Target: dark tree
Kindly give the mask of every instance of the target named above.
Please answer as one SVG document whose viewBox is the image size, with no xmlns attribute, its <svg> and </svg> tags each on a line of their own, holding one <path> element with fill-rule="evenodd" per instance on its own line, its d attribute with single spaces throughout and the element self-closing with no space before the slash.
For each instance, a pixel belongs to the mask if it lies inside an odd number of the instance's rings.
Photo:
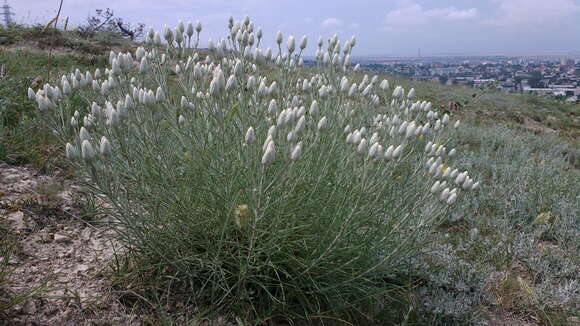
<svg viewBox="0 0 580 326">
<path fill-rule="evenodd" d="M 86 38 L 92 37 L 97 32 L 104 31 L 113 33 L 132 40 L 138 39 L 144 35 L 145 24 L 139 23 L 134 27 L 129 23 L 125 23 L 122 18 L 115 17 L 113 11 L 109 8 L 103 9 L 99 9 L 95 10 L 95 15 L 90 15 L 87 19 L 87 24 L 78 26 L 77 31 L 81 37 Z"/>
</svg>

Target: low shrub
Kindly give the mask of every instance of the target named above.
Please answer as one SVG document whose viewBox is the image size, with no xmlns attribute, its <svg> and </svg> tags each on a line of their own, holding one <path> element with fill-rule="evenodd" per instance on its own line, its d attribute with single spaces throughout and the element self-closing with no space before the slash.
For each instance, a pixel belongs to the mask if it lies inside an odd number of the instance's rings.
<svg viewBox="0 0 580 326">
<path fill-rule="evenodd" d="M 135 269 L 168 286 L 175 294 L 222 312 L 225 308 L 251 320 L 266 320 L 275 316 L 290 319 L 336 319 L 353 322 L 388 315 L 395 293 L 406 284 L 413 261 L 420 258 L 435 226 L 480 183 L 453 166 L 456 155 L 454 131 L 463 127 L 431 110 L 431 103 L 415 100 L 413 88 L 407 92 L 400 86 L 391 91 L 387 79 L 379 82 L 378 77 L 355 79 L 349 60 L 356 38 L 341 43 L 336 36 L 318 42 L 316 67 L 298 74 L 307 40 L 305 36 L 298 44 L 291 35 L 282 51 L 283 34 L 277 35 L 277 50 L 258 48 L 263 34 L 247 19 L 241 22 L 229 21 L 228 41 L 208 42 L 209 55 L 197 49 L 202 24 L 180 24 L 174 29 L 165 28 L 163 36 L 151 30 L 147 36 L 147 45 L 132 53 L 111 53 L 106 71 L 64 74 L 58 86 L 47 84 L 39 91 L 28 90 L 30 99 L 37 102 L 43 120 L 66 147 L 66 153 L 91 192 L 106 202 L 102 209 L 115 218 L 115 228 L 120 241 L 124 244 Z"/>
</svg>

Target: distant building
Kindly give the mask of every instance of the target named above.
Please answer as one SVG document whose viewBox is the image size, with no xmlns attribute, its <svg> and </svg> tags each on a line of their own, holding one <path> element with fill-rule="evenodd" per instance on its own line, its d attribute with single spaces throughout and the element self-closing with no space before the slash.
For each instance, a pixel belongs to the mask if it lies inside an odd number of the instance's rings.
<svg viewBox="0 0 580 326">
<path fill-rule="evenodd" d="M 455 67 L 446 67 L 442 68 L 432 68 L 430 69 L 430 73 L 433 75 L 446 75 L 453 74 L 457 73 L 457 68 Z"/>
<path fill-rule="evenodd" d="M 495 79 L 474 79 L 473 82 L 473 87 L 476 88 L 482 88 L 494 86 L 497 82 Z"/>
<path fill-rule="evenodd" d="M 569 58 L 561 58 L 560 60 L 560 64 L 563 66 L 572 66 L 576 63 L 575 62 L 573 59 Z"/>
</svg>

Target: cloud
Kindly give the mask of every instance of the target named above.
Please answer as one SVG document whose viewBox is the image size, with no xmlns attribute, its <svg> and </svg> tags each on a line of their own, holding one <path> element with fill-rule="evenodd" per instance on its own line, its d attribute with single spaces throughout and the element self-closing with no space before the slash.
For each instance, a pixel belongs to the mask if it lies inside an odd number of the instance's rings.
<svg viewBox="0 0 580 326">
<path fill-rule="evenodd" d="M 343 25 L 343 21 L 337 18 L 328 18 L 323 21 L 322 20 L 321 26 L 324 28 L 334 28 L 339 27 Z"/>
<path fill-rule="evenodd" d="M 497 16 L 490 19 L 485 20 L 484 23 L 500 26 L 507 26 L 543 23 L 543 22 L 550 21 L 570 15 L 580 10 L 580 6 L 577 1 L 573 0 L 492 0 L 493 2 L 498 4 L 497 12 Z"/>
<path fill-rule="evenodd" d="M 479 13 L 477 8 L 459 9 L 453 7 L 425 9 L 419 4 L 411 2 L 405 2 L 405 5 L 387 13 L 385 20 L 385 24 L 382 29 L 385 30 L 392 30 L 398 27 L 404 27 L 406 28 L 425 25 L 441 21 L 456 21 L 469 20 L 477 18 Z"/>
</svg>

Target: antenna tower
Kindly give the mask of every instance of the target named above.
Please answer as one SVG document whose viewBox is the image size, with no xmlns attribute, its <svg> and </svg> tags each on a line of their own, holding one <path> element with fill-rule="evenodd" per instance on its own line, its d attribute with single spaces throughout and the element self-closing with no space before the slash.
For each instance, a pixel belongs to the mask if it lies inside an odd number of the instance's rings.
<svg viewBox="0 0 580 326">
<path fill-rule="evenodd" d="M 11 23 L 12 23 L 12 16 L 15 14 L 11 12 L 11 8 L 8 3 L 7 0 L 4 0 L 4 5 L 0 8 L 2 8 L 2 12 L 1 13 L 4 17 L 4 25 L 7 26 Z"/>
</svg>

